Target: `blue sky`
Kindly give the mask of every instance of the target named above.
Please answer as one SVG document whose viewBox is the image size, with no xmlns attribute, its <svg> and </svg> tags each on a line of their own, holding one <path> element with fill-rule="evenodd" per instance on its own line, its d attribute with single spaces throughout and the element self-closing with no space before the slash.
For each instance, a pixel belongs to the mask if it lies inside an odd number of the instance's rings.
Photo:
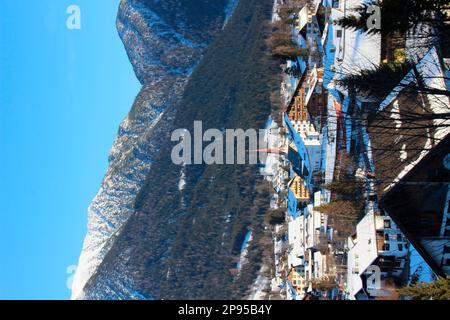
<svg viewBox="0 0 450 320">
<path fill-rule="evenodd" d="M 129 110 L 140 87 L 115 28 L 115 21 L 119 0 L 38 0 L 0 1 L 0 223 L 0 299 L 68 299 L 71 292 L 66 288 L 67 267 L 77 263 L 86 229 L 88 205 L 98 190 L 107 167 L 107 158 L 120 122 Z M 74 3 L 81 8 L 81 30 L 68 30 L 66 8 Z"/>
</svg>

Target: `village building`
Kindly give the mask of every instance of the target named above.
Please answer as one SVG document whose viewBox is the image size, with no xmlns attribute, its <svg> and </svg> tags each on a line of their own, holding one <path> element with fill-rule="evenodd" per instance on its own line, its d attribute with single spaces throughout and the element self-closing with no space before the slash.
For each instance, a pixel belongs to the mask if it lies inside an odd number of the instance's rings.
<svg viewBox="0 0 450 320">
<path fill-rule="evenodd" d="M 447 95 L 434 94 L 448 90 L 448 59 L 441 59 L 436 48 L 426 48 L 414 68 L 383 101 L 366 92 L 353 92 L 339 82 L 345 77 L 358 74 L 363 70 L 372 70 L 386 63 L 403 63 L 408 57 L 412 37 L 387 37 L 378 33 L 366 33 L 359 30 L 343 28 L 332 22 L 345 16 L 351 9 L 363 4 L 364 0 L 312 0 L 298 12 L 294 37 L 300 47 L 308 50 L 308 57 L 300 56 L 287 62 L 287 69 L 299 71 L 284 78 L 282 90 L 287 107 L 282 119 L 287 138 L 283 141 L 290 179 L 286 184 L 287 238 L 288 246 L 285 279 L 288 299 L 301 300 L 318 294 L 328 298 L 338 296 L 335 290 L 345 292 L 348 299 L 377 299 L 389 296 L 395 289 L 408 283 L 410 267 L 409 254 L 412 246 L 437 275 L 448 275 L 450 271 L 450 154 L 449 119 L 436 116 L 448 113 L 450 102 Z M 355 180 L 363 183 L 362 203 L 351 231 L 338 238 L 332 219 L 319 210 L 336 199 L 336 194 L 325 188 L 344 170 L 341 166 L 345 157 L 351 158 Z M 432 90 L 407 90 L 410 85 Z M 423 125 L 411 125 L 409 119 Z"/>
<path fill-rule="evenodd" d="M 383 290 L 383 283 L 391 281 L 402 283 L 404 279 L 408 253 L 408 243 L 400 231 L 390 217 L 386 215 L 382 215 L 372 210 L 358 223 L 355 234 L 348 238 L 348 263 L 347 290 L 349 299 L 373 299 L 387 295 L 390 293 Z M 381 272 L 379 275 L 379 283 L 373 283 L 367 279 L 379 270 Z"/>
<path fill-rule="evenodd" d="M 450 145 L 450 119 L 438 116 L 449 111 L 450 102 L 448 96 L 436 95 L 431 92 L 422 94 L 408 90 L 408 86 L 423 85 L 431 90 L 447 90 L 443 69 L 435 48 L 432 48 L 416 66 L 381 104 L 377 114 L 369 125 L 368 135 L 371 141 L 376 180 L 380 182 L 378 186 L 378 195 L 381 205 L 393 219 L 434 271 L 440 275 L 448 275 L 450 271 L 449 248 L 450 244 L 449 197 L 450 170 L 448 164 Z M 401 120 L 412 116 L 416 119 L 414 125 Z M 390 118 L 386 119 L 386 114 L 391 114 Z M 382 122 L 383 128 L 379 127 Z"/>
</svg>

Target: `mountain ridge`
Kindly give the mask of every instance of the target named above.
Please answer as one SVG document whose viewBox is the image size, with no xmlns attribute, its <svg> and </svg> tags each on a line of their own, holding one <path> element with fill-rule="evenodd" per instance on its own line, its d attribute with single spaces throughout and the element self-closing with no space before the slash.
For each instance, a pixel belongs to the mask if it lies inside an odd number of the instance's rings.
<svg viewBox="0 0 450 320">
<path fill-rule="evenodd" d="M 200 59 L 207 45 L 213 38 L 213 34 L 221 29 L 225 18 L 225 0 L 213 2 L 212 8 L 217 12 L 208 12 L 207 16 L 216 17 L 207 19 L 211 29 L 207 35 L 195 36 L 200 34 L 204 24 L 194 25 L 190 22 L 190 30 L 194 36 L 187 39 L 185 34 L 181 34 L 179 23 L 187 19 L 165 21 L 174 14 L 169 4 L 181 5 L 185 8 L 201 7 L 208 8 L 210 1 L 178 0 L 166 1 L 161 8 L 159 1 L 141 0 L 121 0 L 119 7 L 116 24 L 118 32 L 137 77 L 143 86 L 134 102 L 130 112 L 120 125 L 116 139 L 109 155 L 109 166 L 101 187 L 88 209 L 88 230 L 80 257 L 72 288 L 72 299 L 85 299 L 84 286 L 94 273 L 111 247 L 115 236 L 133 212 L 134 200 L 146 177 L 162 142 L 158 137 L 170 128 L 172 119 L 171 106 L 176 104 L 193 69 Z M 159 15 L 154 12 L 155 7 Z"/>
</svg>

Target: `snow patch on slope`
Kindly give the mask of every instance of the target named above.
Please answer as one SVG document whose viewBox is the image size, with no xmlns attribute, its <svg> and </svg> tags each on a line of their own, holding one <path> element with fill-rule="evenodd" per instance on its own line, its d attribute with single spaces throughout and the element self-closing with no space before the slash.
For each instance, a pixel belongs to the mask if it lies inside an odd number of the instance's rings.
<svg viewBox="0 0 450 320">
<path fill-rule="evenodd" d="M 223 27 L 224 29 L 227 24 L 229 20 L 232 16 L 238 4 L 239 0 L 229 0 L 227 5 L 225 9 L 225 21 Z"/>
</svg>

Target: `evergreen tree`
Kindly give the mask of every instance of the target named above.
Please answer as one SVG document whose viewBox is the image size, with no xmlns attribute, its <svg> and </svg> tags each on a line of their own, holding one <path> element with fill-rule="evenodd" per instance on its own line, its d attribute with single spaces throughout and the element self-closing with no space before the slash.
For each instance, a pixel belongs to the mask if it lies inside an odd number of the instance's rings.
<svg viewBox="0 0 450 320">
<path fill-rule="evenodd" d="M 349 8 L 354 13 L 341 18 L 336 21 L 337 24 L 345 28 L 362 30 L 368 33 L 380 33 L 385 36 L 391 34 L 404 34 L 410 30 L 417 31 L 418 28 L 422 28 L 424 23 L 430 24 L 435 28 L 442 31 L 443 26 L 443 22 L 449 21 L 448 13 L 446 12 L 450 7 L 448 0 L 382 0 L 375 0 L 361 5 L 355 8 Z M 381 11 L 381 29 L 372 28 L 368 28 L 367 22 L 372 15 L 372 11 L 368 10 L 371 6 L 378 6 Z"/>
<path fill-rule="evenodd" d="M 430 283 L 417 283 L 404 288 L 398 290 L 399 294 L 405 299 L 420 300 L 450 300 L 450 277 L 444 278 L 441 277 L 434 281 Z"/>
<path fill-rule="evenodd" d="M 337 79 L 336 83 L 347 90 L 352 89 L 358 94 L 364 96 L 369 96 L 374 99 L 381 100 L 390 93 L 393 88 L 399 84 L 399 83 L 413 67 L 413 63 L 406 61 L 401 63 L 390 62 L 375 66 L 371 69 L 362 70 L 357 74 L 350 74 L 341 79 Z"/>
</svg>

